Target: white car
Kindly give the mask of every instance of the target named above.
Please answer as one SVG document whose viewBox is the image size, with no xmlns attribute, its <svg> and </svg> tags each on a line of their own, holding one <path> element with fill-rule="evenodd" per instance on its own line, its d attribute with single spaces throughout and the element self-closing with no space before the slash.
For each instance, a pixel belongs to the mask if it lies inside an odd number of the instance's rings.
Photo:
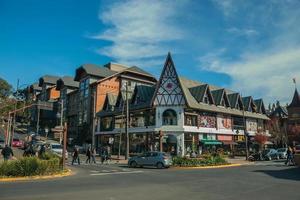
<svg viewBox="0 0 300 200">
<path fill-rule="evenodd" d="M 48 147 L 49 151 L 59 156 L 60 157 L 62 157 L 63 147 L 61 144 L 57 143 L 50 143 Z M 65 157 L 66 159 L 68 158 L 68 154 L 67 149 L 65 153 Z"/>
</svg>

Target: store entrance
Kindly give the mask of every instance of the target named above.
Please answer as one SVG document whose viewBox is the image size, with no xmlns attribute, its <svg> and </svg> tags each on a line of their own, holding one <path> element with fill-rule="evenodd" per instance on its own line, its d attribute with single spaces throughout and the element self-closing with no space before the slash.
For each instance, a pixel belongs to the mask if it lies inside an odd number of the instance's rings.
<svg viewBox="0 0 300 200">
<path fill-rule="evenodd" d="M 169 153 L 173 156 L 177 155 L 177 138 L 176 136 L 172 134 L 167 134 L 169 135 L 164 136 L 163 143 L 163 152 L 165 152 Z"/>
</svg>

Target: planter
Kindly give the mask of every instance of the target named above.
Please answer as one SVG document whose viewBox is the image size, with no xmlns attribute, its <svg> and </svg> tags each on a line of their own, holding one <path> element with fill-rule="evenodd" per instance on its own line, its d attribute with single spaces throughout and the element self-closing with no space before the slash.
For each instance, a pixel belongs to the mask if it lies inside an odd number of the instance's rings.
<svg viewBox="0 0 300 200">
<path fill-rule="evenodd" d="M 297 166 L 300 166 L 300 154 L 295 154 L 294 157 L 295 162 Z"/>
</svg>

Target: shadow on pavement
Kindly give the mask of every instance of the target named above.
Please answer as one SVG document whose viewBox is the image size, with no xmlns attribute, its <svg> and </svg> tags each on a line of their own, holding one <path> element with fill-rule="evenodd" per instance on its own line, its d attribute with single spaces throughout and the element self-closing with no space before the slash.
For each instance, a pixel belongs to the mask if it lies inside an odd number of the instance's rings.
<svg viewBox="0 0 300 200">
<path fill-rule="evenodd" d="M 293 167 L 286 169 L 287 168 L 280 170 L 257 170 L 253 172 L 255 172 L 264 173 L 275 178 L 291 180 L 300 181 L 300 168 L 298 167 Z"/>
</svg>

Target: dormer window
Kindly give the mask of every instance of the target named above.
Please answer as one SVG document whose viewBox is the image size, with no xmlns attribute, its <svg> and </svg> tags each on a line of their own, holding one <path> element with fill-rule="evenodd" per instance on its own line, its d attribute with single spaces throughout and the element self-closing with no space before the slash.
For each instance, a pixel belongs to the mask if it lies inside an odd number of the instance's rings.
<svg viewBox="0 0 300 200">
<path fill-rule="evenodd" d="M 204 95 L 204 97 L 203 102 L 207 104 L 209 104 L 209 98 L 206 92 Z"/>
</svg>

